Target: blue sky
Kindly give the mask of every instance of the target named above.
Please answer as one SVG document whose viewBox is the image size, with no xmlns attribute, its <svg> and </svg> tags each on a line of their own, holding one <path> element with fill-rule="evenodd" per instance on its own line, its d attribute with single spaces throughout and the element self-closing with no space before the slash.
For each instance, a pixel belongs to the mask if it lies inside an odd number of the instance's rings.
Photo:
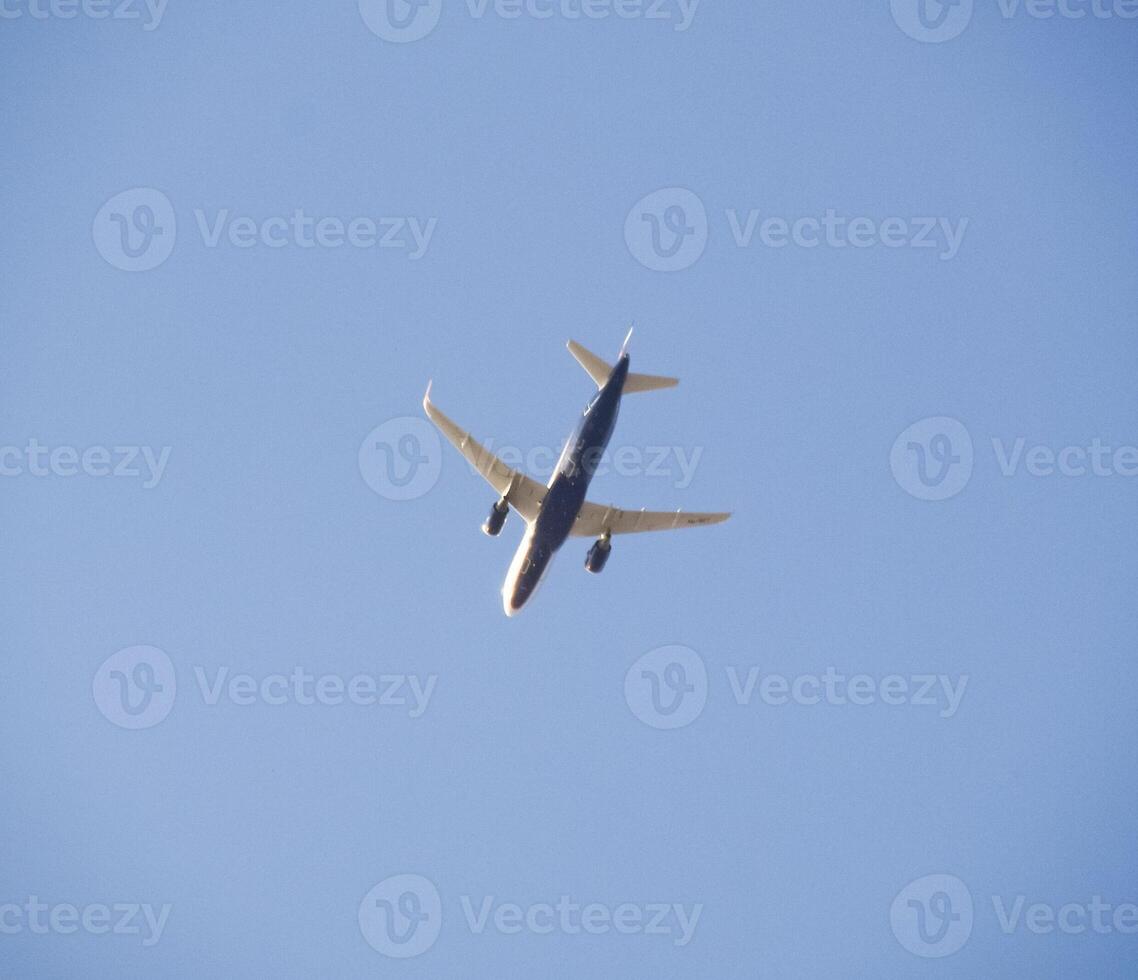
<svg viewBox="0 0 1138 980">
<path fill-rule="evenodd" d="M 1133 976 L 1136 959 L 1134 714 L 1126 697 L 1134 652 L 1135 324 L 1135 21 L 1125 0 L 1055 6 L 874 2 L 839 11 L 808 4 L 649 3 L 547 4 L 333 4 L 138 3 L 114 8 L 6 0 L 0 38 L 6 75 L 0 465 L 4 514 L 0 973 L 31 977 L 328 976 Z M 497 593 L 521 531 L 515 514 L 498 540 L 478 533 L 495 495 L 421 420 L 422 390 L 477 437 L 537 464 L 557 451 L 594 387 L 563 347 L 569 337 L 610 358 L 634 320 L 633 370 L 681 376 L 679 389 L 628 398 L 592 500 L 633 508 L 734 511 L 724 527 L 618 539 L 603 576 L 582 570 L 587 541 L 569 541 L 534 604 L 507 621 Z"/>
</svg>

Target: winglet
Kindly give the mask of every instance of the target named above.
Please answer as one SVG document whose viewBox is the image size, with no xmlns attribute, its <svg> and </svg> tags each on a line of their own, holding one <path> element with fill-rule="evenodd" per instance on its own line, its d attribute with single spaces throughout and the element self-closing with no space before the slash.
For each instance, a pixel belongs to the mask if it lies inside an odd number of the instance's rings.
<svg viewBox="0 0 1138 980">
<path fill-rule="evenodd" d="M 430 396 L 433 383 L 433 379 L 430 379 L 425 393 L 423 399 L 423 406 L 425 411 L 429 414 L 431 406 Z"/>
</svg>

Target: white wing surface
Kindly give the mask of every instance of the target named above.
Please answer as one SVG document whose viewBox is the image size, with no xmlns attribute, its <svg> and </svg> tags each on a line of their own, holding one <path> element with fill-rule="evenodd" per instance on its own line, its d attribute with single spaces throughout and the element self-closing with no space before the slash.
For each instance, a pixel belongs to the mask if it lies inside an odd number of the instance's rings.
<svg viewBox="0 0 1138 980">
<path fill-rule="evenodd" d="M 521 516 L 528 523 L 535 521 L 546 493 L 546 487 L 522 473 L 510 467 L 471 437 L 470 433 L 462 429 L 446 415 L 434 406 L 430 399 L 431 387 L 429 383 L 423 402 L 426 415 L 477 471 Z"/>
<path fill-rule="evenodd" d="M 642 532 L 668 530 L 721 523 L 732 515 L 728 512 L 702 513 L 677 511 L 657 512 L 642 510 L 627 510 L 586 502 L 582 507 L 571 532 L 572 536 L 597 536 L 607 533 L 614 535 Z"/>
</svg>

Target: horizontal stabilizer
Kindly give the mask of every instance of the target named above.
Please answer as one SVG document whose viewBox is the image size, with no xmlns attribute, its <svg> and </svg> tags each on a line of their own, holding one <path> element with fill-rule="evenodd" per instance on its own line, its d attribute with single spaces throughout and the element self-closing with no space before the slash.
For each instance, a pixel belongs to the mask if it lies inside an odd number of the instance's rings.
<svg viewBox="0 0 1138 980">
<path fill-rule="evenodd" d="M 603 387 L 612 372 L 612 365 L 571 339 L 567 345 L 568 349 L 590 376 L 599 388 Z M 622 394 L 627 394 L 673 387 L 679 383 L 677 378 L 630 372 L 626 378 Z"/>
<path fill-rule="evenodd" d="M 575 341 L 569 340 L 567 346 L 570 352 L 595 382 L 599 388 L 603 386 L 611 373 L 612 366 L 604 360 L 586 349 Z"/>
<path fill-rule="evenodd" d="M 628 373 L 623 389 L 624 394 L 674 387 L 679 384 L 679 378 L 633 373 Z"/>
</svg>

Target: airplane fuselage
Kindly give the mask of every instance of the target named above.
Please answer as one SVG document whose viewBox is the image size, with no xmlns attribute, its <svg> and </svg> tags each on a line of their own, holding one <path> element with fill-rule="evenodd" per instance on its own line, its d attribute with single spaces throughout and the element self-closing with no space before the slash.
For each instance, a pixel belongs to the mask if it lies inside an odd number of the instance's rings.
<svg viewBox="0 0 1138 980">
<path fill-rule="evenodd" d="M 615 428 L 625 381 L 629 368 L 629 356 L 623 353 L 606 382 L 587 404 L 559 460 L 536 520 L 529 525 L 512 562 L 502 589 L 504 610 L 508 616 L 514 616 L 535 593 L 554 555 L 569 536 L 585 501 L 588 488 Z"/>
</svg>

